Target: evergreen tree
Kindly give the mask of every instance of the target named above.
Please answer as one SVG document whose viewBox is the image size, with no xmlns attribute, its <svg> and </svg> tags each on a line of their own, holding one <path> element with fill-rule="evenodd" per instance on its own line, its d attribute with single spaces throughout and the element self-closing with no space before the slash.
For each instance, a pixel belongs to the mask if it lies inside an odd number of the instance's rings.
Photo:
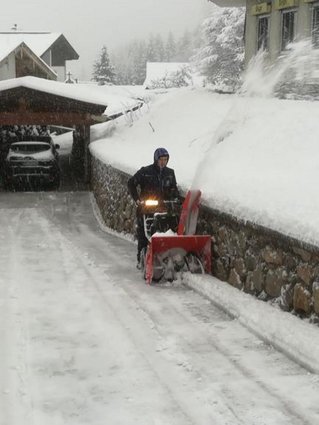
<svg viewBox="0 0 319 425">
<path fill-rule="evenodd" d="M 156 43 L 155 38 L 153 34 L 151 34 L 149 38 L 149 39 L 147 47 L 147 57 L 146 55 L 147 62 L 156 62 L 157 60 Z"/>
<path fill-rule="evenodd" d="M 193 53 L 194 46 L 198 46 L 198 29 L 193 32 L 186 31 L 181 39 L 176 41 L 171 31 L 168 35 L 165 45 L 160 35 L 155 36 L 151 34 L 147 41 L 142 40 L 134 40 L 117 51 L 112 57 L 112 62 L 114 65 L 114 71 L 116 76 L 115 81 L 116 84 L 140 85 L 144 83 L 146 76 L 146 62 L 188 62 L 190 57 Z M 176 52 L 178 44 L 181 53 Z"/>
<path fill-rule="evenodd" d="M 202 28 L 203 38 L 203 42 L 193 59 L 195 60 L 202 74 L 206 77 L 207 81 L 217 86 L 226 86 L 228 90 L 235 90 L 239 82 L 244 60 L 244 43 L 243 38 L 244 32 L 245 8 L 217 8 L 213 15 L 204 21 Z"/>
<path fill-rule="evenodd" d="M 130 85 L 131 83 L 130 72 L 130 68 L 128 64 L 125 60 L 122 59 L 122 56 L 114 56 L 113 59 L 114 68 L 116 77 L 115 78 L 115 84 L 120 85 Z"/>
<path fill-rule="evenodd" d="M 147 46 L 145 41 L 133 40 L 127 45 L 122 48 L 114 57 L 114 64 L 116 72 L 116 84 L 143 85 L 146 75 L 146 68 Z"/>
<path fill-rule="evenodd" d="M 116 76 L 116 84 L 121 85 L 132 85 L 132 76 L 133 70 L 131 56 L 131 48 L 132 42 L 131 44 L 123 47 L 117 51 L 113 58 L 114 68 Z"/>
<path fill-rule="evenodd" d="M 143 40 L 139 42 L 136 42 L 132 45 L 130 50 L 131 56 L 132 75 L 131 76 L 131 84 L 136 85 L 142 85 L 144 82 L 146 76 L 146 72 L 147 50 L 146 44 Z"/>
<path fill-rule="evenodd" d="M 165 60 L 165 50 L 163 40 L 160 34 L 158 34 L 155 38 L 155 50 L 156 62 L 164 62 Z"/>
<path fill-rule="evenodd" d="M 176 45 L 175 39 L 171 31 L 170 31 L 168 36 L 165 48 L 165 61 L 167 62 L 171 62 L 175 61 L 176 53 L 177 48 Z"/>
<path fill-rule="evenodd" d="M 107 84 L 111 84 L 115 82 L 115 75 L 113 66 L 111 64 L 109 56 L 107 50 L 106 46 L 103 46 L 100 55 L 99 59 L 96 60 L 94 64 L 93 71 L 93 80 L 98 82 L 101 85 Z"/>
<path fill-rule="evenodd" d="M 176 58 L 178 62 L 188 62 L 190 57 L 193 55 L 193 49 L 191 33 L 187 30 L 186 30 L 181 38 L 178 43 L 178 46 Z"/>
<path fill-rule="evenodd" d="M 201 46 L 202 44 L 202 27 L 200 24 L 197 28 L 196 27 L 192 33 L 192 55 L 191 55 L 192 57 Z"/>
</svg>

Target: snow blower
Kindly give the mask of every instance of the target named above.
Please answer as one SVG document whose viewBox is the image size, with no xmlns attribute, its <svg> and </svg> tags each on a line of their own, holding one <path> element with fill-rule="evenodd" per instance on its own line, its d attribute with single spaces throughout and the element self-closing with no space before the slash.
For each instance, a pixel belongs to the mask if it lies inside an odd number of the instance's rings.
<svg viewBox="0 0 319 425">
<path fill-rule="evenodd" d="M 181 272 L 186 271 L 193 273 L 211 273 L 211 236 L 207 235 L 195 235 L 201 194 L 199 190 L 190 190 L 187 195 L 182 205 L 181 212 L 179 201 L 160 201 L 153 199 L 145 200 L 143 208 L 144 230 L 149 243 L 146 252 L 142 253 L 143 260 L 142 265 L 145 280 L 149 285 L 153 282 L 166 281 L 172 281 L 177 279 Z M 177 234 L 173 232 L 177 230 Z"/>
</svg>

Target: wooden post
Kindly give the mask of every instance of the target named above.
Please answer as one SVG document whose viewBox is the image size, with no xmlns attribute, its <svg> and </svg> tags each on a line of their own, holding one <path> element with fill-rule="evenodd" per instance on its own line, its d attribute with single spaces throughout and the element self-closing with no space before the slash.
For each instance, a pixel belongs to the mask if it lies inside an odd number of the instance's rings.
<svg viewBox="0 0 319 425">
<path fill-rule="evenodd" d="M 84 145 L 84 180 L 86 184 L 90 184 L 91 174 L 91 157 L 89 148 L 90 140 L 90 125 L 85 125 L 87 126 L 83 126 L 84 134 L 84 141 L 83 139 Z"/>
<path fill-rule="evenodd" d="M 73 142 L 71 156 L 71 163 L 73 171 L 74 178 L 78 181 L 83 181 L 84 171 L 84 127 L 85 126 L 81 125 L 74 126 L 73 138 Z"/>
<path fill-rule="evenodd" d="M 91 156 L 89 151 L 90 137 L 90 125 L 78 125 L 74 127 L 73 140 L 71 159 L 73 171 L 74 176 L 78 182 L 82 182 L 86 184 L 90 184 L 91 172 Z"/>
</svg>

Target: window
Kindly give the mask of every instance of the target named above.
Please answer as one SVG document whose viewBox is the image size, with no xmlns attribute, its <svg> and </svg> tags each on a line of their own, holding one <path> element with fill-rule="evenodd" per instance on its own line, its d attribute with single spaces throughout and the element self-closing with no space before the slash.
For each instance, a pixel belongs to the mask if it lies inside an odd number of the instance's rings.
<svg viewBox="0 0 319 425">
<path fill-rule="evenodd" d="M 295 35 L 295 29 L 296 11 L 294 10 L 289 10 L 291 11 L 286 11 L 282 12 L 282 50 L 286 49 L 287 45 L 292 42 L 294 41 Z"/>
<path fill-rule="evenodd" d="M 315 4 L 313 8 L 312 21 L 312 38 L 313 44 L 315 47 L 319 48 L 319 4 Z"/>
<path fill-rule="evenodd" d="M 264 49 L 264 50 L 268 50 L 269 44 L 269 16 L 258 17 L 257 30 L 257 50 Z"/>
<path fill-rule="evenodd" d="M 39 143 L 41 142 L 35 143 L 31 143 L 33 142 L 23 144 L 18 142 L 19 143 L 13 143 L 11 146 L 11 150 L 17 153 L 17 152 L 26 153 L 36 153 L 46 151 L 50 149 L 51 148 L 50 144 L 46 143 Z"/>
</svg>

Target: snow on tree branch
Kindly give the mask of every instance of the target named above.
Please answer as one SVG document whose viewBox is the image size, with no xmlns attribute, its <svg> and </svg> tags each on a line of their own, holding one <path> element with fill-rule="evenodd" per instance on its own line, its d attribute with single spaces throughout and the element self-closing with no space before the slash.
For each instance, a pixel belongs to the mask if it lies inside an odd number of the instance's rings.
<svg viewBox="0 0 319 425">
<path fill-rule="evenodd" d="M 244 62 L 244 32 L 245 8 L 216 8 L 212 16 L 206 19 L 202 25 L 202 44 L 193 58 L 199 70 L 206 78 L 207 82 L 213 84 L 216 88 L 234 91 L 238 86 Z"/>
</svg>

